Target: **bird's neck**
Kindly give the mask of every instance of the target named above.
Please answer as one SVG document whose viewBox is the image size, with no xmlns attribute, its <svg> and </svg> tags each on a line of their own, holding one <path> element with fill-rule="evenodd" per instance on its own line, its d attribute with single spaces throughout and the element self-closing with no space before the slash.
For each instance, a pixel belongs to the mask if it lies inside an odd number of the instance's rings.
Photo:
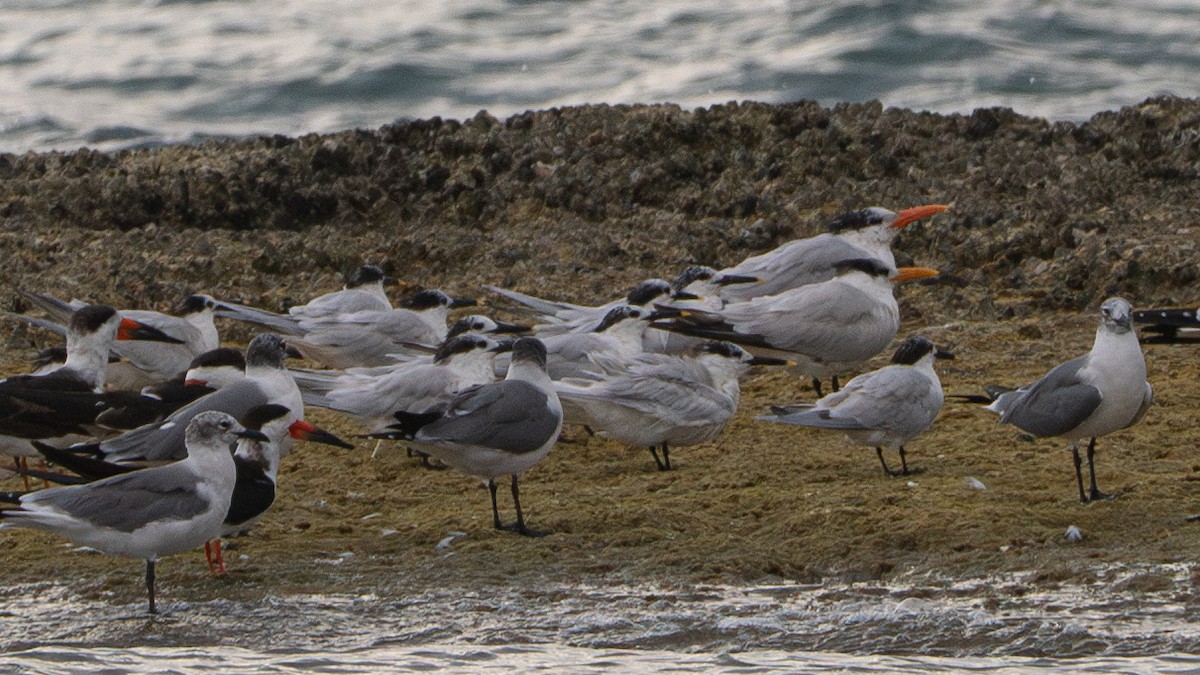
<svg viewBox="0 0 1200 675">
<path fill-rule="evenodd" d="M 94 339 L 98 336 L 89 336 L 93 339 L 80 338 L 68 335 L 67 356 L 62 368 L 69 369 L 86 382 L 97 392 L 103 391 L 105 385 L 110 341 Z"/>
<path fill-rule="evenodd" d="M 864 249 L 883 262 L 890 268 L 895 269 L 895 260 L 891 245 L 898 231 L 890 227 L 874 227 L 869 229 L 848 231 L 839 235 L 844 241 Z"/>
<path fill-rule="evenodd" d="M 204 309 L 203 311 L 192 313 L 182 318 L 197 330 L 200 336 L 200 345 L 201 351 L 208 351 L 220 347 L 220 343 L 219 334 L 214 321 L 214 312 L 210 309 Z"/>
</svg>

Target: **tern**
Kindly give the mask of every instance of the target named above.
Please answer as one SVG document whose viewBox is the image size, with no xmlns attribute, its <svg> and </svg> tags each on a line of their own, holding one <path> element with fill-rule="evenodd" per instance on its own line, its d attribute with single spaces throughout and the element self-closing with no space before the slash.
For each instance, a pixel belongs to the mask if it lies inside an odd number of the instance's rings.
<svg viewBox="0 0 1200 675">
<path fill-rule="evenodd" d="M 486 289 L 522 304 L 542 322 L 535 329 L 539 337 L 543 337 L 572 332 L 590 332 L 595 330 L 610 310 L 618 306 L 623 305 L 653 309 L 655 304 L 668 301 L 673 292 L 671 284 L 663 279 L 653 278 L 642 281 L 629 291 L 625 297 L 597 306 L 588 306 L 545 300 L 514 291 L 485 284 Z"/>
<path fill-rule="evenodd" d="M 914 222 L 946 211 L 949 206 L 934 204 L 905 209 L 897 213 L 877 206 L 849 213 L 834 220 L 829 226 L 830 231 L 813 237 L 791 241 L 766 253 L 746 259 L 734 267 L 722 270 L 722 274 L 757 278 L 757 282 L 723 286 L 719 292 L 725 301 L 745 301 L 758 296 L 779 294 L 791 289 L 828 280 L 836 276 L 838 262 L 855 258 L 876 258 L 893 270 L 897 267 L 890 245 L 901 229 Z"/>
<path fill-rule="evenodd" d="M 514 342 L 512 363 L 504 380 L 469 389 L 459 394 L 444 412 L 425 414 L 399 412 L 394 415 L 398 421 L 389 432 L 372 436 L 410 442 L 414 447 L 439 459 L 444 463 L 466 474 L 485 481 L 491 496 L 493 524 L 496 529 L 510 529 L 527 536 L 541 535 L 526 526 L 519 498 L 518 476 L 542 460 L 556 442 L 563 425 L 563 411 L 546 369 L 546 349 L 538 339 L 525 337 Z M 507 527 L 502 524 L 498 513 L 496 477 L 511 476 L 511 488 L 516 515 L 515 525 Z"/>
<path fill-rule="evenodd" d="M 306 319 L 298 323 L 298 337 L 290 338 L 288 343 L 304 356 L 328 367 L 340 369 L 388 365 L 396 361 L 394 354 L 414 353 L 413 345 L 441 344 L 447 334 L 447 320 L 450 309 L 475 305 L 474 299 L 454 298 L 439 290 L 425 290 L 414 295 L 408 307 L 382 311 L 366 311 L 315 319 Z"/>
<path fill-rule="evenodd" d="M 895 284 L 936 276 L 938 271 L 926 268 L 901 268 L 895 271 L 876 258 L 843 260 L 836 265 L 838 276 L 826 281 L 797 288 L 776 295 L 756 297 L 748 301 L 726 304 L 722 309 L 711 311 L 695 310 L 669 322 L 658 322 L 654 326 L 701 338 L 730 341 L 745 346 L 753 352 L 795 360 L 800 373 L 811 377 L 819 397 L 822 393 L 820 378 L 833 377 L 836 391 L 838 374 L 856 368 L 888 347 L 899 328 L 899 309 L 893 291 Z"/>
<path fill-rule="evenodd" d="M 343 289 L 320 296 L 305 304 L 290 307 L 286 315 L 228 301 L 219 301 L 217 316 L 231 318 L 256 324 L 286 335 L 299 335 L 298 322 L 305 319 L 314 320 L 328 319 L 345 314 L 370 311 L 387 312 L 393 307 L 385 292 L 385 286 L 395 284 L 396 279 L 385 274 L 379 267 L 372 265 L 362 265 L 347 280 Z"/>
<path fill-rule="evenodd" d="M 0 511 L 0 528 L 26 527 L 45 530 L 59 534 L 77 545 L 91 547 L 108 555 L 140 558 L 146 560 L 146 584 L 150 614 L 157 613 L 155 598 L 155 567 L 159 558 L 192 550 L 219 535 L 230 505 L 237 473 L 230 448 L 240 438 L 267 439 L 262 433 L 245 429 L 226 413 L 209 411 L 189 421 L 186 433 L 187 458 L 173 464 L 139 470 L 90 483 L 46 489 L 22 495 L 18 509 Z"/>
<path fill-rule="evenodd" d="M 399 411 L 421 414 L 444 411 L 461 390 L 495 381 L 495 353 L 511 348 L 511 343 L 498 341 L 481 335 L 466 333 L 447 340 L 429 363 L 415 362 L 395 365 L 386 370 L 371 369 L 366 372 L 351 371 L 330 375 L 304 373 L 296 374 L 305 384 L 305 403 L 350 414 L 372 432 L 382 432 L 395 421 L 394 412 Z"/>
<path fill-rule="evenodd" d="M 1011 424 L 1037 437 L 1062 437 L 1070 443 L 1081 503 L 1110 498 L 1097 487 L 1094 463 L 1096 438 L 1130 427 L 1141 420 L 1153 400 L 1152 387 L 1146 379 L 1146 366 L 1132 322 L 1132 308 L 1129 302 L 1118 296 L 1105 301 L 1100 308 L 1100 321 L 1091 352 L 1058 365 L 1037 381 L 1017 389 L 1001 392 L 986 409 L 999 414 L 1001 424 Z M 1087 449 L 1091 490 L 1084 491 L 1079 444 L 1084 439 L 1090 439 Z"/>
<path fill-rule="evenodd" d="M 786 361 L 770 357 L 756 357 L 730 342 L 704 342 L 685 356 L 646 354 L 626 359 L 596 359 L 605 371 L 593 379 L 567 379 L 555 384 L 555 389 L 563 403 L 582 411 L 584 417 L 581 421 L 611 437 L 635 446 L 648 447 L 660 471 L 671 470 L 669 447 L 699 444 L 716 438 L 736 411 L 740 398 L 739 378 L 753 365 L 791 365 Z"/>
<path fill-rule="evenodd" d="M 813 404 L 772 408 L 773 415 L 762 416 L 757 419 L 795 425 L 844 431 L 848 443 L 874 447 L 884 472 L 888 476 L 908 475 L 905 445 L 930 427 L 942 408 L 944 397 L 940 380 L 934 368 L 935 358 L 954 358 L 951 353 L 938 349 L 928 338 L 913 336 L 905 340 L 894 354 L 891 364 L 851 379 L 840 391 L 829 394 Z M 883 448 L 898 449 L 902 468 L 898 471 L 890 470 L 883 456 Z"/>
</svg>

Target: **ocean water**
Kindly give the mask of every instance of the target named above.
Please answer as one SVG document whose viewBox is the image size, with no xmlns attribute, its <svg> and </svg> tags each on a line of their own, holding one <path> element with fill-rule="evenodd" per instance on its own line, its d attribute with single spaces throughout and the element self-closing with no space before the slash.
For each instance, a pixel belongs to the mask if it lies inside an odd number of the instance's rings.
<svg viewBox="0 0 1200 675">
<path fill-rule="evenodd" d="M 82 599 L 60 582 L 0 588 L 0 672 L 54 673 L 261 672 L 569 672 L 991 672 L 1193 673 L 1200 671 L 1200 630 L 1194 598 L 1184 590 L 1197 570 L 1191 565 L 1106 570 L 1094 581 L 1045 585 L 1033 581 L 1034 574 L 952 580 L 921 576 L 887 583 L 699 587 L 690 589 L 619 585 L 553 585 L 542 588 L 437 588 L 402 592 L 385 586 L 369 595 L 276 594 L 258 603 L 223 600 L 188 604 L 160 597 L 162 616 L 148 618 L 143 600 Z M 1152 586 L 1137 581 L 1148 575 L 1160 581 Z"/>
<path fill-rule="evenodd" d="M 888 106 L 961 113 L 983 106 L 1008 106 L 1024 114 L 1077 120 L 1161 94 L 1200 95 L 1200 15 L 1193 0 L 1014 0 L 1009 2 L 866 0 L 789 1 L 785 0 L 343 0 L 334 3 L 293 0 L 5 0 L 0 1 L 0 151 L 70 149 L 83 145 L 103 149 L 202 139 L 211 135 L 295 134 L 375 127 L 403 118 L 467 118 L 483 108 L 500 118 L 529 109 L 588 103 L 672 102 L 690 108 L 733 100 L 839 102 L 878 99 Z"/>
</svg>

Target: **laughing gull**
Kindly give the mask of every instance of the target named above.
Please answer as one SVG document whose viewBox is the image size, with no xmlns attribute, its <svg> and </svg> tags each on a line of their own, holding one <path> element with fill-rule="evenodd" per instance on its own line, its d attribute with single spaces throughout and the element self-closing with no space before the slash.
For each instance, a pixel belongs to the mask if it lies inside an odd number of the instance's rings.
<svg viewBox="0 0 1200 675">
<path fill-rule="evenodd" d="M 444 412 L 423 415 L 403 412 L 396 413 L 397 423 L 390 432 L 372 436 L 411 442 L 414 447 L 435 457 L 457 470 L 485 481 L 491 496 L 494 528 L 511 529 L 523 535 L 535 536 L 541 534 L 526 527 L 519 499 L 518 476 L 543 459 L 557 440 L 563 424 L 562 408 L 546 369 L 546 349 L 537 338 L 520 338 L 514 343 L 512 363 L 504 380 L 475 387 L 459 394 Z M 495 478 L 511 475 L 511 488 L 516 514 L 516 523 L 510 527 L 503 526 L 498 513 Z"/>
<path fill-rule="evenodd" d="M 146 310 L 119 310 L 122 316 L 158 330 L 176 340 L 172 343 L 138 339 L 118 342 L 112 346 L 112 352 L 122 358 L 109 364 L 107 371 L 108 386 L 115 389 L 132 390 L 163 382 L 184 372 L 193 358 L 220 346 L 219 334 L 214 322 L 215 299 L 205 294 L 192 294 L 183 299 L 173 310 L 174 315 Z M 68 323 L 73 312 L 85 304 L 77 300 L 64 301 L 47 294 L 24 291 L 19 291 L 22 296 L 47 314 L 50 320 L 37 324 L 55 331 L 54 324 Z"/>
<path fill-rule="evenodd" d="M 97 444 L 71 447 L 74 451 L 104 453 L 111 461 L 128 461 L 137 460 L 162 461 L 182 458 L 184 454 L 184 430 L 191 419 L 205 410 L 218 410 L 240 418 L 255 406 L 271 403 L 282 405 L 290 409 L 292 421 L 305 417 L 302 396 L 292 376 L 284 366 L 288 344 L 279 336 L 269 332 L 254 337 L 246 351 L 246 370 L 245 377 L 219 390 L 198 399 L 173 413 L 161 422 L 143 426 Z M 283 450 L 284 454 L 290 451 L 292 444 L 285 438 Z"/>
<path fill-rule="evenodd" d="M 791 241 L 766 253 L 749 258 L 721 273 L 758 278 L 757 282 L 723 286 L 719 292 L 725 301 L 745 301 L 758 296 L 779 294 L 790 289 L 828 280 L 836 276 L 838 262 L 855 258 L 877 258 L 893 271 L 896 267 L 891 244 L 901 229 L 912 223 L 947 210 L 946 205 L 926 205 L 903 210 L 899 214 L 883 208 L 874 207 L 846 214 L 834 220 L 829 227 L 830 231 L 813 237 Z"/>
<path fill-rule="evenodd" d="M 931 341 L 923 337 L 913 336 L 905 340 L 895 352 L 890 365 L 855 377 L 839 391 L 825 396 L 814 404 L 772 407 L 772 415 L 761 416 L 757 419 L 795 425 L 844 431 L 848 443 L 874 447 L 885 474 L 892 476 L 909 474 L 906 458 L 905 444 L 927 430 L 933 423 L 942 408 L 944 397 L 940 380 L 933 366 L 935 358 L 954 358 L 949 352 L 937 349 Z M 889 469 L 883 455 L 884 447 L 898 450 L 902 466 L 900 472 Z"/>
<path fill-rule="evenodd" d="M 283 440 L 287 438 L 316 442 L 347 449 L 355 447 L 332 434 L 304 420 L 294 420 L 289 425 L 290 413 L 286 407 L 274 404 L 253 407 L 240 421 L 246 429 L 261 432 L 268 438 L 267 442 L 248 437 L 239 439 L 234 456 L 237 476 L 229 509 L 224 522 L 222 537 L 244 532 L 261 518 L 273 503 Z M 73 474 L 28 470 L 30 476 L 65 485 L 82 484 L 139 470 L 138 466 L 111 462 L 58 449 L 35 442 L 35 446 L 47 460 Z M 204 545 L 210 571 L 217 574 L 225 572 L 219 539 Z"/>
<path fill-rule="evenodd" d="M 574 414 L 577 409 L 582 417 L 571 421 L 589 425 L 605 435 L 635 446 L 649 447 L 659 470 L 671 470 L 669 447 L 692 445 L 708 441 L 717 437 L 736 411 L 740 396 L 739 378 L 753 365 L 789 365 L 788 361 L 767 357 L 755 357 L 736 345 L 726 342 L 705 342 L 685 356 L 646 354 L 624 359 L 596 359 L 604 373 L 592 379 L 567 379 L 555 384 L 555 389 L 566 407 Z"/>
<path fill-rule="evenodd" d="M 1061 364 L 1032 384 L 1000 393 L 987 409 L 1000 415 L 1000 424 L 1011 424 L 1037 437 L 1063 437 L 1070 443 L 1081 503 L 1112 497 L 1097 488 L 1094 464 L 1096 438 L 1133 426 L 1141 419 L 1153 400 L 1151 385 L 1146 380 L 1146 365 L 1131 321 L 1132 307 L 1125 299 L 1115 297 L 1105 301 L 1100 310 L 1101 319 L 1091 351 L 1087 354 Z M 1079 449 L 1079 441 L 1090 438 L 1087 450 L 1091 490 L 1084 490 Z"/>
<path fill-rule="evenodd" d="M 150 614 L 157 613 L 155 602 L 155 568 L 158 558 L 191 550 L 218 536 L 230 506 L 236 475 L 231 447 L 240 437 L 267 439 L 259 432 L 246 430 L 228 414 L 212 411 L 197 416 L 186 427 L 187 458 L 169 465 L 135 471 L 86 484 L 46 489 L 22 495 L 19 509 L 0 511 L 0 528 L 23 527 L 52 531 L 79 545 L 94 548 L 108 555 L 146 559 L 146 582 Z"/>
<path fill-rule="evenodd" d="M 926 268 L 903 268 L 893 271 L 883 262 L 873 258 L 843 260 L 837 264 L 838 276 L 823 282 L 800 287 L 776 295 L 756 297 L 748 301 L 726 304 L 722 309 L 711 311 L 689 310 L 685 317 L 653 325 L 696 337 L 729 341 L 746 346 L 751 352 L 796 360 L 798 373 L 811 377 L 819 397 L 821 392 L 820 378 L 833 377 L 836 391 L 838 374 L 856 368 L 888 347 L 899 328 L 899 308 L 893 292 L 895 284 L 938 275 L 938 271 Z"/>
</svg>

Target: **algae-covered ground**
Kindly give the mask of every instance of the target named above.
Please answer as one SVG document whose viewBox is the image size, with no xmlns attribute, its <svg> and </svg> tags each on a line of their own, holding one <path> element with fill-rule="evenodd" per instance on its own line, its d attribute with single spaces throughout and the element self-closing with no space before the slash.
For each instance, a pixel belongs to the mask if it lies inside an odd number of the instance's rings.
<svg viewBox="0 0 1200 675">
<path fill-rule="evenodd" d="M 120 152 L 0 156 L 0 248 L 8 261 L 0 275 L 7 307 L 21 310 L 13 288 L 30 288 L 128 307 L 165 308 L 195 289 L 275 310 L 339 286 L 340 275 L 363 260 L 379 263 L 410 285 L 476 294 L 494 312 L 501 305 L 479 288 L 484 282 L 581 302 L 607 301 L 645 277 L 669 277 L 687 263 L 728 264 L 791 239 L 813 234 L 840 212 L 861 207 L 949 203 L 951 211 L 908 228 L 896 244 L 899 260 L 943 269 L 946 281 L 899 289 L 904 334 L 923 333 L 958 356 L 938 365 L 948 393 L 977 393 L 985 383 L 1019 384 L 1090 348 L 1102 299 L 1120 293 L 1139 307 L 1197 302 L 1196 201 L 1200 145 L 1200 102 L 1163 98 L 1077 123 L 1053 123 L 997 109 L 941 116 L 867 105 L 733 104 L 690 112 L 670 106 L 584 107 L 530 113 L 499 122 L 483 113 L 463 123 L 430 119 L 323 137 L 247 139 Z M 277 506 L 249 536 L 233 541 L 228 576 L 211 580 L 198 553 L 160 564 L 161 594 L 174 599 L 255 598 L 299 592 L 395 593 L 429 587 L 539 587 L 576 582 L 733 583 L 887 578 L 916 573 L 975 577 L 1001 571 L 1037 570 L 1045 583 L 1089 579 L 1103 564 L 1189 562 L 1200 545 L 1200 526 L 1185 519 L 1200 508 L 1195 424 L 1200 395 L 1194 347 L 1145 348 L 1157 401 L 1138 427 L 1100 439 L 1097 458 L 1100 487 L 1121 493 L 1116 500 L 1080 505 L 1068 451 L 1060 440 L 1029 440 L 976 405 L 949 402 L 932 431 L 908 445 L 912 477 L 888 478 L 869 449 L 846 446 L 838 434 L 754 421 L 770 404 L 812 399 L 810 386 L 783 372 L 754 371 L 744 380 L 740 412 L 715 442 L 673 451 L 674 471 L 659 473 L 645 448 L 629 448 L 573 429 L 521 483 L 529 524 L 554 534 L 535 540 L 492 530 L 486 490 L 462 474 L 424 469 L 395 445 L 360 441 L 352 452 L 304 444 L 283 462 Z M 143 593 L 140 564 L 78 553 L 50 535 L 6 531 L 0 551 L 8 584 L 59 578 L 83 595 L 136 599 Z M 4 372 L 19 372 L 43 337 L 13 327 L 6 334 Z M 314 409 L 312 419 L 347 438 L 360 431 L 349 418 Z M 230 344 L 245 344 L 249 329 L 223 323 Z M 1084 539 L 1070 543 L 1063 534 L 1074 524 Z M 511 519 L 511 503 L 502 490 L 502 515 Z"/>
</svg>

